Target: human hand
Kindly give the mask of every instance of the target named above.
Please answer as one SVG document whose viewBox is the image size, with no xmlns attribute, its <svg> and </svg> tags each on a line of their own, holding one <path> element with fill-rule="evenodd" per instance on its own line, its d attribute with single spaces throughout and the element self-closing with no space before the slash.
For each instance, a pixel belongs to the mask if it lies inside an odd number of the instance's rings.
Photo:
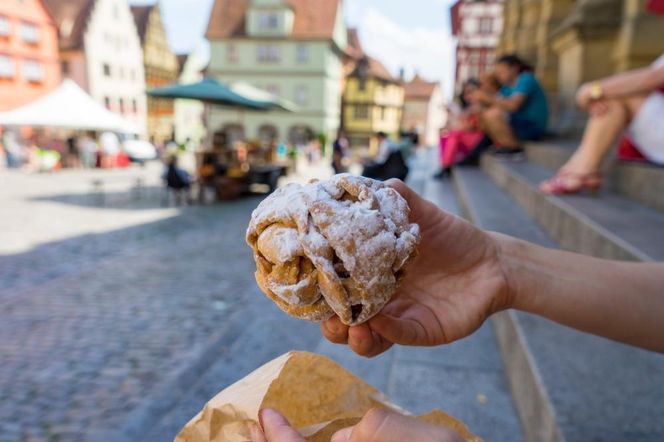
<svg viewBox="0 0 664 442">
<path fill-rule="evenodd" d="M 400 442 L 406 440 L 415 440 L 425 442 L 464 442 L 458 434 L 435 425 L 429 424 L 401 414 L 383 409 L 374 408 L 368 411 L 362 419 L 354 426 L 339 431 L 333 435 L 331 442 L 369 442 L 373 441 L 390 442 Z M 284 417 L 273 409 L 265 409 L 260 412 L 261 427 L 253 426 L 251 432 L 252 442 L 304 442 L 305 440 L 296 430 L 292 428 Z"/>
<path fill-rule="evenodd" d="M 394 344 L 428 346 L 450 343 L 466 336 L 478 329 L 487 317 L 493 313 L 509 307 L 510 303 L 508 285 L 501 266 L 496 236 L 482 231 L 463 220 L 440 210 L 437 206 L 421 197 L 399 180 L 391 180 L 386 183 L 396 189 L 407 201 L 411 210 L 411 221 L 420 224 L 421 240 L 418 256 L 408 267 L 401 286 L 381 312 L 366 323 L 351 327 L 344 325 L 336 316 L 320 324 L 322 333 L 331 342 L 349 345 L 353 351 L 363 356 L 372 357 L 387 350 Z"/>
<path fill-rule="evenodd" d="M 576 95 L 576 102 L 578 107 L 582 110 L 587 110 L 596 100 L 593 99 L 592 89 L 592 85 L 589 83 L 583 83 L 579 88 Z"/>
</svg>

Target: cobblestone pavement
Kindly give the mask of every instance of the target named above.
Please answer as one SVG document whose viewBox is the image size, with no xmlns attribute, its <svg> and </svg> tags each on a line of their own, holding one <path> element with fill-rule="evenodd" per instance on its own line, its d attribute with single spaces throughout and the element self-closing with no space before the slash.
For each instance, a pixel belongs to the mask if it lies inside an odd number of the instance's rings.
<svg viewBox="0 0 664 442">
<path fill-rule="evenodd" d="M 243 238 L 248 218 L 259 197 L 205 207 L 160 208 L 161 193 L 154 187 L 156 170 L 149 168 L 102 176 L 107 180 L 104 201 L 90 188 L 90 180 L 100 175 L 88 171 L 49 176 L 1 173 L 0 207 L 11 207 L 0 224 L 0 441 L 169 441 L 212 395 L 268 360 L 291 349 L 315 351 L 329 355 L 392 396 L 397 403 L 419 413 L 438 406 L 468 422 L 473 429 L 490 440 L 518 441 L 522 440 L 491 330 L 487 325 L 473 337 L 447 347 L 431 349 L 396 348 L 373 360 L 363 359 L 322 340 L 317 325 L 287 317 L 259 292 L 253 280 L 253 263 Z M 424 177 L 415 175 L 415 184 L 424 190 Z M 134 186 L 139 177 L 144 186 L 137 196 Z M 26 226 L 43 230 L 36 233 Z"/>
</svg>

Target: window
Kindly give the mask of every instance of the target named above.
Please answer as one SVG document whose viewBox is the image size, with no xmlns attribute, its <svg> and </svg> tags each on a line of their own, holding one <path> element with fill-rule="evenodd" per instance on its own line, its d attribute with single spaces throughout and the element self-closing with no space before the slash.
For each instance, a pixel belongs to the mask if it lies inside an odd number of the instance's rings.
<svg viewBox="0 0 664 442">
<path fill-rule="evenodd" d="M 104 103 L 105 107 L 109 110 L 111 110 L 111 101 L 110 97 L 105 97 L 104 99 Z"/>
<path fill-rule="evenodd" d="M 301 105 L 305 105 L 308 103 L 309 99 L 309 91 L 306 85 L 298 85 L 295 90 L 295 100 L 296 104 Z"/>
<path fill-rule="evenodd" d="M 6 16 L 0 15 L 0 36 L 9 36 L 11 32 L 10 26 L 10 22 Z"/>
<path fill-rule="evenodd" d="M 279 20 L 277 14 L 274 12 L 260 12 L 258 15 L 258 25 L 259 29 L 264 30 L 273 30 L 277 28 L 279 24 Z"/>
<path fill-rule="evenodd" d="M 41 63 L 35 60 L 26 60 L 23 65 L 23 74 L 26 80 L 30 82 L 41 82 L 44 78 L 44 71 Z"/>
<path fill-rule="evenodd" d="M 111 68 L 109 64 L 108 63 L 104 63 L 103 66 L 103 73 L 105 77 L 111 77 Z"/>
<path fill-rule="evenodd" d="M 366 89 L 366 77 L 365 79 L 364 77 L 359 79 L 358 88 L 359 91 L 365 91 Z"/>
<path fill-rule="evenodd" d="M 125 102 L 123 98 L 120 98 L 119 101 L 119 105 L 120 113 L 124 114 L 125 112 Z"/>
<path fill-rule="evenodd" d="M 122 80 L 124 79 L 124 69 L 123 67 L 119 67 L 118 72 L 119 79 Z"/>
<path fill-rule="evenodd" d="M 258 52 L 258 61 L 264 63 L 275 63 L 280 61 L 280 55 L 279 46 L 272 44 L 259 44 L 257 48 Z"/>
<path fill-rule="evenodd" d="M 381 120 L 385 120 L 386 116 L 386 107 L 382 107 L 380 108 L 381 112 Z"/>
<path fill-rule="evenodd" d="M 479 19 L 479 33 L 482 34 L 490 34 L 492 31 L 492 26 L 493 22 L 492 18 L 488 17 L 484 17 Z"/>
<path fill-rule="evenodd" d="M 113 4 L 113 16 L 116 20 L 120 18 L 120 13 L 119 8 L 117 3 Z"/>
<path fill-rule="evenodd" d="M 368 105 L 364 104 L 358 104 L 354 106 L 354 118 L 359 119 L 367 119 L 369 115 L 369 109 Z"/>
<path fill-rule="evenodd" d="M 13 78 L 15 74 L 14 60 L 8 56 L 4 55 L 0 55 L 0 78 Z"/>
<path fill-rule="evenodd" d="M 301 43 L 297 45 L 296 50 L 296 59 L 298 63 L 305 63 L 308 61 L 309 55 L 309 49 L 306 43 Z"/>
<path fill-rule="evenodd" d="M 35 25 L 28 23 L 23 22 L 20 26 L 19 32 L 22 40 L 26 43 L 33 44 L 37 43 L 39 40 L 39 29 Z"/>
<path fill-rule="evenodd" d="M 138 104 L 137 99 L 133 99 L 132 102 L 132 109 L 135 114 L 138 113 Z"/>
<path fill-rule="evenodd" d="M 226 48 L 226 61 L 230 63 L 234 63 L 238 62 L 239 58 L 238 54 L 237 47 L 234 43 L 229 43 Z"/>
</svg>

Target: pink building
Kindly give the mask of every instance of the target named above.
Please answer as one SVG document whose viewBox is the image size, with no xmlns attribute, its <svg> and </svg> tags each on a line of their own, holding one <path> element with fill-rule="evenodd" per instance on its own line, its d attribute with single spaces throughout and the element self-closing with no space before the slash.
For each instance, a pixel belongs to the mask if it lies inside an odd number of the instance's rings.
<svg viewBox="0 0 664 442">
<path fill-rule="evenodd" d="M 495 49 L 498 43 L 503 27 L 503 0 L 458 0 L 451 8 L 452 33 L 457 39 L 455 85 L 455 91 L 459 92 L 463 83 L 470 78 L 476 78 L 486 71 L 491 70 L 495 57 Z"/>
<path fill-rule="evenodd" d="M 57 28 L 47 9 L 41 0 L 1 0 L 0 5 L 0 111 L 12 109 L 37 99 L 60 85 L 61 77 L 58 49 Z"/>
</svg>

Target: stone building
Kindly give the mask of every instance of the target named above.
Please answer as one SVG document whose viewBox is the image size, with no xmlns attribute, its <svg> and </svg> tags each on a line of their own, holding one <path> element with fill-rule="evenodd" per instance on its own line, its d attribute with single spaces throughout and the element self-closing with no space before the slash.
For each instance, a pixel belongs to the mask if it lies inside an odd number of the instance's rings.
<svg viewBox="0 0 664 442">
<path fill-rule="evenodd" d="M 30 102 L 48 93 L 59 85 L 61 78 L 58 49 L 57 27 L 41 0 L 4 0 L 0 4 L 0 110 L 8 110 Z"/>
<path fill-rule="evenodd" d="M 499 53 L 515 52 L 533 64 L 537 75 L 550 97 L 554 113 L 554 129 L 561 132 L 576 132 L 582 125 L 583 119 L 579 119 L 574 107 L 574 94 L 582 83 L 608 75 L 647 65 L 664 51 L 664 22 L 660 16 L 646 12 L 646 0 L 506 0 L 504 11 L 505 24 L 498 48 Z"/>
<path fill-rule="evenodd" d="M 58 26 L 59 36 L 59 49 L 63 76 L 73 80 L 101 104 L 140 127 L 141 135 L 145 135 L 146 115 L 145 77 L 141 44 L 130 9 L 125 0 L 44 0 Z"/>
<path fill-rule="evenodd" d="M 503 0 L 488 0 L 484 1 L 470 0 L 459 0 L 450 8 L 453 35 L 457 38 L 456 56 L 455 91 L 459 93 L 464 82 L 470 78 L 477 78 L 483 73 L 491 70 L 495 57 L 495 50 L 503 29 Z"/>
<path fill-rule="evenodd" d="M 159 3 L 145 6 L 132 6 L 131 9 L 142 46 L 146 85 L 148 89 L 162 86 L 176 82 L 178 77 L 178 62 L 176 56 L 170 48 L 161 15 Z M 150 139 L 157 143 L 162 143 L 173 138 L 174 134 L 174 100 L 154 97 L 147 97 L 147 129 Z"/>
<path fill-rule="evenodd" d="M 363 52 L 356 29 L 350 29 L 348 35 L 349 46 L 348 51 L 349 59 L 345 65 L 349 71 L 345 81 L 342 104 L 342 126 L 346 133 L 352 147 L 368 147 L 374 150 L 378 145 L 376 133 L 382 131 L 396 138 L 399 133 L 404 96 L 404 91 L 400 80 L 393 76 L 381 62 Z"/>
</svg>

